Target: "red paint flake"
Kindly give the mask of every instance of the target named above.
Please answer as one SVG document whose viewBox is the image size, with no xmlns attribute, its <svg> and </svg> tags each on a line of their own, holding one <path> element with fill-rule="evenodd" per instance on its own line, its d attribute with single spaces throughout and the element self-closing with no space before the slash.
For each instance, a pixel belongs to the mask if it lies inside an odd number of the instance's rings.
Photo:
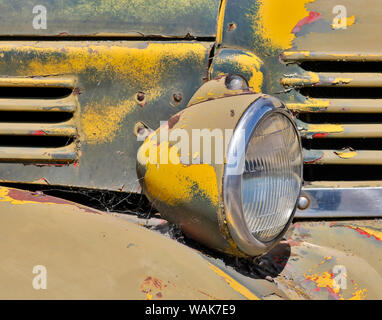
<svg viewBox="0 0 382 320">
<path fill-rule="evenodd" d="M 32 135 L 39 136 L 47 135 L 46 134 L 44 131 L 40 130 L 36 130 L 32 132 Z"/>
<path fill-rule="evenodd" d="M 296 33 L 300 32 L 303 26 L 309 24 L 310 24 L 321 19 L 322 18 L 321 14 L 317 12 L 311 11 L 308 16 L 300 20 L 293 29 L 292 32 L 292 33 Z"/>
<path fill-rule="evenodd" d="M 312 136 L 314 138 L 324 138 L 329 134 L 327 133 L 317 133 Z"/>
<path fill-rule="evenodd" d="M 369 238 L 373 237 L 378 241 L 382 241 L 382 239 L 374 235 L 373 235 L 362 229 L 357 227 L 347 226 L 346 227 L 356 231 L 360 234 L 363 235 L 367 236 Z"/>
</svg>

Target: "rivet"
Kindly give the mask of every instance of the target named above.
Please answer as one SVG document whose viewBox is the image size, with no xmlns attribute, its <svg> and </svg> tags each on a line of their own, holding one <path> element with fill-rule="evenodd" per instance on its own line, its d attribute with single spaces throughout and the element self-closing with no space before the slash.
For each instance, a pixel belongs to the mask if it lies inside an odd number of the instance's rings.
<svg viewBox="0 0 382 320">
<path fill-rule="evenodd" d="M 179 91 L 178 93 L 174 93 L 173 96 L 174 101 L 178 103 L 181 102 L 182 99 L 182 95 Z"/>
<path fill-rule="evenodd" d="M 299 210 L 303 210 L 307 209 L 310 205 L 310 200 L 305 196 L 300 196 L 298 200 L 297 206 Z"/>
<path fill-rule="evenodd" d="M 143 91 L 142 93 L 141 91 L 137 93 L 136 97 L 139 102 L 141 102 L 145 99 L 145 95 Z"/>
</svg>

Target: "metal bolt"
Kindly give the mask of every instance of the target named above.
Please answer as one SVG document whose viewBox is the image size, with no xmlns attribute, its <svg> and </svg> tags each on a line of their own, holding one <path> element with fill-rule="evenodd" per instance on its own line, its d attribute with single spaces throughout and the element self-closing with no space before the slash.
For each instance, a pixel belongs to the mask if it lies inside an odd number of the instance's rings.
<svg viewBox="0 0 382 320">
<path fill-rule="evenodd" d="M 236 29 L 237 26 L 236 23 L 232 22 L 233 23 L 229 23 L 228 27 L 228 31 L 232 31 Z"/>
<path fill-rule="evenodd" d="M 142 102 L 145 98 L 145 94 L 142 92 L 138 92 L 136 97 L 138 101 Z"/>
<path fill-rule="evenodd" d="M 181 102 L 182 98 L 182 94 L 178 92 L 179 93 L 174 93 L 173 96 L 174 101 L 178 103 Z"/>
<path fill-rule="evenodd" d="M 299 210 L 303 210 L 307 209 L 310 205 L 310 200 L 305 196 L 300 196 L 298 200 L 297 206 Z"/>
</svg>

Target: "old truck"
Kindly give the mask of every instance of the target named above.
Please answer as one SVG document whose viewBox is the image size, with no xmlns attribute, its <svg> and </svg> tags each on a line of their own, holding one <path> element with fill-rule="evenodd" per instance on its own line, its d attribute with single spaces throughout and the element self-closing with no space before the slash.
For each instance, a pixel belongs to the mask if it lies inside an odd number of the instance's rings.
<svg viewBox="0 0 382 320">
<path fill-rule="evenodd" d="M 382 4 L 379 0 L 342 0 L 340 4 L 332 0 L 95 0 L 15 0 L 0 2 L 0 299 L 382 299 L 382 139 L 382 43 L 380 35 Z"/>
</svg>

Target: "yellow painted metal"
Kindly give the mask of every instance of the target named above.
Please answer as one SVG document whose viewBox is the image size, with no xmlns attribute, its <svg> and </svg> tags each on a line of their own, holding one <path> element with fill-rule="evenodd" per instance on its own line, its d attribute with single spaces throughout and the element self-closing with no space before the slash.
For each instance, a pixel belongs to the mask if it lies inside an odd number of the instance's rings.
<svg viewBox="0 0 382 320">
<path fill-rule="evenodd" d="M 293 111 L 303 113 L 313 113 L 317 112 L 324 113 L 382 113 L 382 99 L 318 99 L 308 98 L 302 103 L 295 102 L 293 103 L 286 103 L 287 108 Z"/>
<path fill-rule="evenodd" d="M 73 143 L 67 146 L 58 148 L 43 148 L 21 147 L 0 147 L 0 162 L 23 162 L 50 163 L 74 163 L 78 156 L 77 153 L 77 147 L 75 143 Z M 6 181 L 10 179 L 6 179 Z"/>
<path fill-rule="evenodd" d="M 136 179 L 135 165 L 137 149 L 140 143 L 134 133 L 135 124 L 141 122 L 152 128 L 158 127 L 160 120 L 166 120 L 186 106 L 193 93 L 200 87 L 207 76 L 208 59 L 213 42 L 206 42 L 182 40 L 166 41 L 96 41 L 67 41 L 1 41 L 0 46 L 0 74 L 4 74 L 0 83 L 4 88 L 8 86 L 48 88 L 68 88 L 73 90 L 70 96 L 58 100 L 56 96 L 43 99 L 39 96 L 35 99 L 0 99 L 0 111 L 73 112 L 74 126 L 77 130 L 78 166 L 74 164 L 72 155 L 67 155 L 73 164 L 60 168 L 61 175 L 51 169 L 38 166 L 19 167 L 13 164 L 2 163 L 3 180 L 33 183 L 43 177 L 52 184 L 138 192 L 139 184 Z M 36 150 L 32 155 L 29 150 L 17 148 L 8 152 L 15 151 L 16 158 L 11 162 L 22 162 L 21 151 L 26 150 L 25 158 L 43 162 L 54 163 L 45 156 L 39 160 L 34 158 L 43 150 Z M 62 127 L 60 133 L 55 130 L 47 130 L 48 134 L 64 135 L 73 136 L 74 129 Z M 182 98 L 180 102 L 174 102 L 174 94 L 179 94 Z M 141 102 L 136 98 L 139 92 L 143 93 L 144 98 Z M 13 133 L 7 125 L 4 133 Z M 29 127 L 34 130 L 38 125 L 34 124 Z M 59 149 L 59 159 L 64 156 Z M 22 127 L 27 134 L 28 126 Z M 47 126 L 43 125 L 40 135 Z M 9 158 L 7 154 L 4 158 L 3 162 Z M 55 150 L 47 150 L 49 154 Z"/>
<path fill-rule="evenodd" d="M 319 150 L 321 157 L 314 161 L 315 164 L 329 164 L 352 165 L 382 165 L 382 151 L 372 150 L 360 150 L 356 151 L 350 150 Z M 310 154 L 316 154 L 317 150 L 312 151 L 308 150 L 304 150 L 304 157 L 310 158 Z"/>
<path fill-rule="evenodd" d="M 0 282 L 5 290 L 0 290 L 0 299 L 235 299 L 245 299 L 257 295 L 235 282 L 227 283 L 227 278 L 222 276 L 223 270 L 213 266 L 197 252 L 166 237 L 125 220 L 71 202 L 41 194 L 0 187 L 0 232 L 2 236 L 0 251 L 2 258 Z M 33 288 L 32 281 L 36 275 L 32 271 L 37 264 L 46 267 L 47 275 L 47 290 L 37 290 Z"/>
<path fill-rule="evenodd" d="M 225 21 L 224 19 L 225 15 L 226 7 L 227 0 L 221 0 L 220 7 L 218 15 L 217 24 L 216 43 L 219 44 L 221 43 L 223 35 L 223 29 Z"/>
<path fill-rule="evenodd" d="M 359 51 L 360 52 L 338 52 L 316 51 L 286 51 L 282 54 L 281 58 L 284 62 L 289 63 L 293 63 L 307 61 L 340 61 L 347 62 L 382 62 L 382 54 L 376 52 L 372 52 L 368 53 Z"/>
<path fill-rule="evenodd" d="M 24 111 L 28 112 L 31 111 L 35 112 L 39 111 L 58 112 L 70 112 L 72 113 L 76 111 L 78 102 L 74 95 L 72 93 L 70 96 L 60 99 L 0 99 L 0 111 Z"/>
<path fill-rule="evenodd" d="M 52 136 L 74 137 L 77 135 L 77 131 L 74 120 L 72 120 L 65 122 L 52 124 L 48 123 L 2 123 L 0 118 L 0 135 L 18 135 L 29 136 L 33 135 Z"/>
<path fill-rule="evenodd" d="M 310 124 L 299 122 L 299 124 L 303 124 L 303 128 L 300 132 L 302 137 L 310 137 L 315 135 L 313 134 L 321 133 L 325 134 L 325 138 L 382 138 L 382 124 Z"/>
<path fill-rule="evenodd" d="M 72 78 L 65 76 L 67 77 L 56 77 L 58 78 L 52 77 L 0 77 L 0 87 L 38 87 L 61 88 L 75 88 L 77 82 L 76 78 Z"/>
<path fill-rule="evenodd" d="M 310 86 L 325 87 L 329 86 L 348 87 L 382 87 L 382 73 L 320 73 L 308 72 L 297 76 L 285 77 L 281 79 L 281 84 L 285 87 L 305 87 Z"/>
</svg>

